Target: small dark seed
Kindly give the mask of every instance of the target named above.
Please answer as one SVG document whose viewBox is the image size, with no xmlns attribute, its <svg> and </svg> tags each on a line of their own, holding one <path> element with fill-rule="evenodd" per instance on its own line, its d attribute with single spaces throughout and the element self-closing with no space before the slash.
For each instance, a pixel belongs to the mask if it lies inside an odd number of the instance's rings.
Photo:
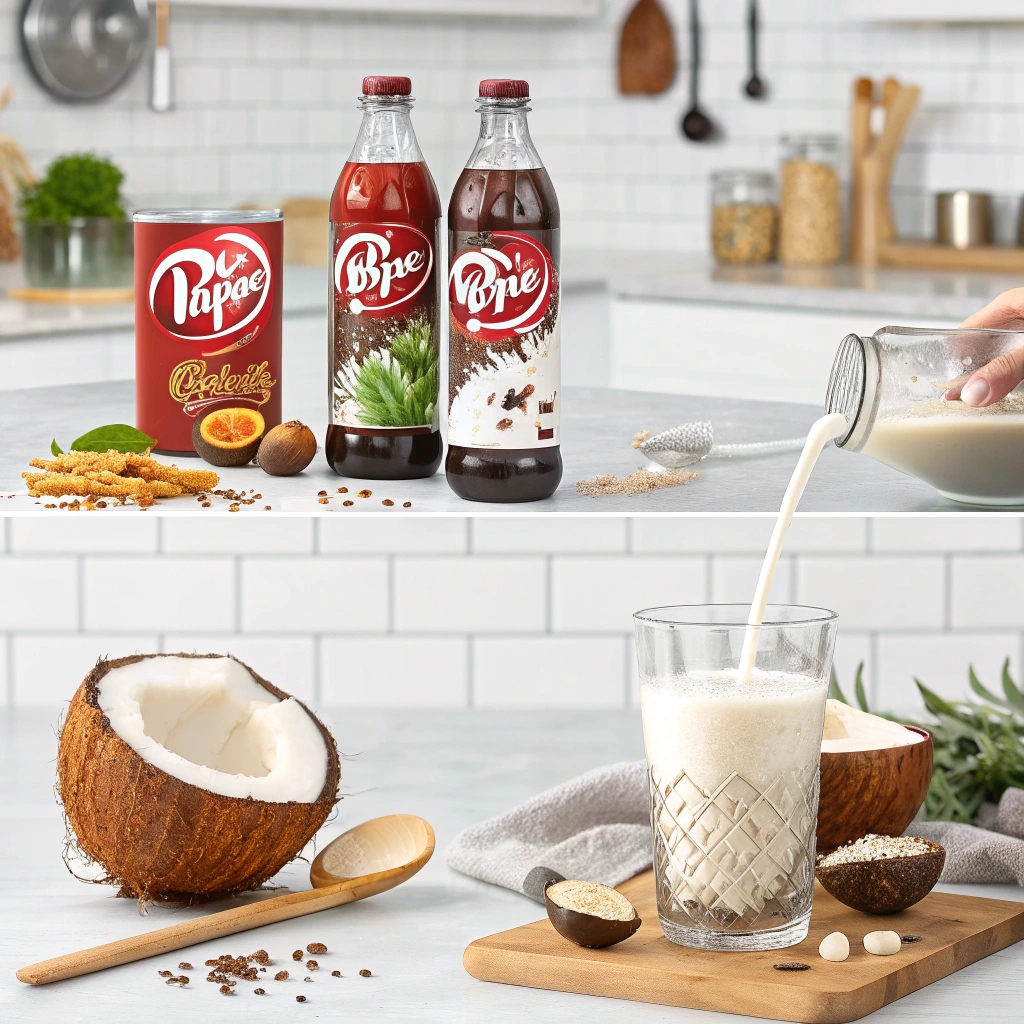
<svg viewBox="0 0 1024 1024">
<path fill-rule="evenodd" d="M 172 972 L 164 970 L 158 972 L 159 976 L 163 977 L 168 978 L 172 977 Z"/>
<path fill-rule="evenodd" d="M 182 975 L 177 978 L 177 980 L 181 985 L 185 985 L 189 984 L 190 979 L 187 975 Z"/>
<path fill-rule="evenodd" d="M 183 961 L 179 963 L 178 968 L 181 970 L 193 970 L 193 965 L 188 962 Z"/>
<path fill-rule="evenodd" d="M 331 972 L 332 976 L 334 977 L 338 977 L 340 978 L 342 976 L 340 971 L 336 970 Z"/>
<path fill-rule="evenodd" d="M 355 504 L 354 503 L 354 502 L 350 500 L 346 500 L 342 503 L 344 507 L 349 507 Z"/>
<path fill-rule="evenodd" d="M 315 971 L 319 969 L 319 965 L 317 961 L 313 959 L 311 959 L 306 962 L 307 969 L 311 971 Z"/>
<path fill-rule="evenodd" d="M 363 489 L 358 492 L 358 497 L 363 498 L 368 498 L 372 495 L 372 491 L 368 489 Z"/>
<path fill-rule="evenodd" d="M 275 980 L 280 981 L 287 980 L 289 977 L 289 973 L 283 970 L 275 973 Z"/>
<path fill-rule="evenodd" d="M 810 965 L 804 963 L 794 962 L 783 962 L 772 965 L 774 969 L 782 971 L 802 971 L 810 969 Z"/>
<path fill-rule="evenodd" d="M 262 988 L 257 988 L 253 991 L 255 995 L 264 995 L 266 991 Z"/>
<path fill-rule="evenodd" d="M 233 990 L 231 986 L 226 984 L 220 986 L 219 990 L 222 994 L 229 995 L 233 995 Z"/>
<path fill-rule="evenodd" d="M 905 935 L 901 937 L 902 943 L 912 943 L 917 942 L 922 940 L 922 936 L 916 935 L 911 934 L 909 935 Z"/>
<path fill-rule="evenodd" d="M 370 977 L 372 972 L 367 969 L 361 969 L 358 974 L 363 977 Z"/>
<path fill-rule="evenodd" d="M 301 1003 L 306 1001 L 306 997 L 303 995 L 299 995 L 297 996 L 296 997 L 296 1001 Z"/>
<path fill-rule="evenodd" d="M 384 499 L 381 504 L 388 507 L 392 507 L 394 504 L 393 500 L 389 499 Z"/>
<path fill-rule="evenodd" d="M 402 507 L 405 508 L 410 508 L 412 507 L 412 503 L 408 501 L 404 502 Z"/>
<path fill-rule="evenodd" d="M 292 952 L 292 959 L 295 961 L 301 961 L 303 958 L 303 952 L 300 948 Z"/>
<path fill-rule="evenodd" d="M 327 953 L 327 948 L 325 944 L 318 942 L 307 944 L 306 950 L 308 953 L 316 955 L 322 955 Z"/>
</svg>

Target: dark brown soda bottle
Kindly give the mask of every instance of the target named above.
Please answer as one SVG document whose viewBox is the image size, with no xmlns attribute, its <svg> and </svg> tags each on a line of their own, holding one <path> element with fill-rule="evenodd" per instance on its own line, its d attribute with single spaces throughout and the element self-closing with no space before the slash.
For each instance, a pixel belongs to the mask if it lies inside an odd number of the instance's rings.
<svg viewBox="0 0 1024 1024">
<path fill-rule="evenodd" d="M 446 476 L 451 488 L 464 499 L 493 502 L 514 502 L 544 499 L 554 493 L 561 479 L 560 426 L 559 208 L 554 189 L 528 133 L 529 86 L 522 80 L 486 80 L 480 83 L 481 128 L 477 144 L 455 187 L 449 206 L 449 414 Z"/>
<path fill-rule="evenodd" d="M 363 121 L 353 151 L 340 175 L 331 200 L 331 258 L 329 291 L 330 417 L 325 447 L 327 460 L 340 476 L 375 479 L 412 479 L 434 475 L 443 453 L 438 417 L 440 317 L 437 247 L 441 208 L 435 185 L 422 157 L 410 119 L 411 80 L 398 76 L 373 76 L 363 80 Z"/>
</svg>

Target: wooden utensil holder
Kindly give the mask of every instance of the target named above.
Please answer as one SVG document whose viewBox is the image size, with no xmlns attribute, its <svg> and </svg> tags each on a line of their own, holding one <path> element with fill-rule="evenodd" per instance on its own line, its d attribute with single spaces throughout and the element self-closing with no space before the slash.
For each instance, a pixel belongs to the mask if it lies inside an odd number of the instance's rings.
<svg viewBox="0 0 1024 1024">
<path fill-rule="evenodd" d="M 990 245 L 961 249 L 920 240 L 901 240 L 897 237 L 890 198 L 892 172 L 903 138 L 920 98 L 920 87 L 903 84 L 889 77 L 878 88 L 871 79 L 861 78 L 855 82 L 851 131 L 852 187 L 851 191 L 850 262 L 865 267 L 887 266 L 905 268 L 1006 273 L 1024 272 L 1024 248 Z M 871 131 L 872 112 L 878 95 L 885 115 L 883 130 L 877 135 Z"/>
</svg>

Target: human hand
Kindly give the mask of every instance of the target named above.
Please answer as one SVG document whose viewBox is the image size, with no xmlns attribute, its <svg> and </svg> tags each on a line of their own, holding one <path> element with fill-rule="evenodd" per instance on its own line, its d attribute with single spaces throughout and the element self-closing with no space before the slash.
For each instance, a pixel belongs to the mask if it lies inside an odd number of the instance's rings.
<svg viewBox="0 0 1024 1024">
<path fill-rule="evenodd" d="M 1024 345 L 997 357 L 969 377 L 961 387 L 948 389 L 943 396 L 948 399 L 960 398 L 967 406 L 982 408 L 998 402 L 1013 390 L 1024 378 Z M 1024 288 L 1015 288 L 1002 293 L 986 306 L 965 320 L 961 328 L 983 328 L 1024 331 Z"/>
</svg>

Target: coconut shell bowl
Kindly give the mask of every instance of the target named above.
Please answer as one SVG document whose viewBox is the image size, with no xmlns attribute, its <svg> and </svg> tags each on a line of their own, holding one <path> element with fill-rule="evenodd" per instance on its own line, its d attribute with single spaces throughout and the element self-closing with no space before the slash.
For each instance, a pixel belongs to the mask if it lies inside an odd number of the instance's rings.
<svg viewBox="0 0 1024 1024">
<path fill-rule="evenodd" d="M 923 736 L 923 741 L 896 747 L 860 751 L 822 752 L 820 762 L 820 792 L 817 825 L 817 852 L 823 855 L 869 834 L 899 836 L 905 831 L 924 802 L 933 772 L 933 748 L 930 734 L 922 728 L 905 727 Z"/>
</svg>

